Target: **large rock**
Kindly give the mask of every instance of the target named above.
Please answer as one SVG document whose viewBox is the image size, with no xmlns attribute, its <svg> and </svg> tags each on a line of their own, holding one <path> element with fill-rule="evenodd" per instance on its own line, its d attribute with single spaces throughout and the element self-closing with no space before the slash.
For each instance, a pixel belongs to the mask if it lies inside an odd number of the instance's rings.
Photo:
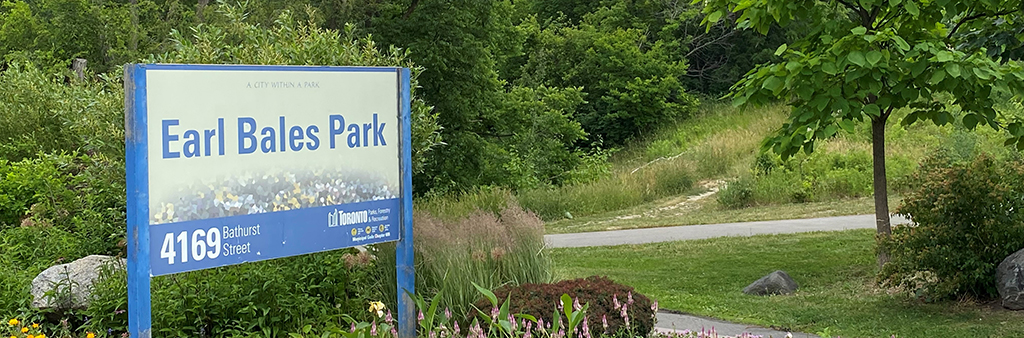
<svg viewBox="0 0 1024 338">
<path fill-rule="evenodd" d="M 100 255 L 91 255 L 67 264 L 55 265 L 45 270 L 32 280 L 31 293 L 33 297 L 32 307 L 44 309 L 81 309 L 88 306 L 89 298 L 93 283 L 99 276 L 102 267 L 106 264 L 115 264 L 122 269 L 126 264 L 124 259 L 117 259 L 113 257 Z"/>
<path fill-rule="evenodd" d="M 789 294 L 797 290 L 798 284 L 785 272 L 780 269 L 763 277 L 747 286 L 743 291 L 745 294 L 762 296 L 767 295 L 780 295 Z"/>
<path fill-rule="evenodd" d="M 1014 310 L 1019 310 L 1024 309 L 1024 248 L 1005 258 L 998 266 L 996 272 L 997 290 L 1001 300 L 1002 306 Z"/>
</svg>

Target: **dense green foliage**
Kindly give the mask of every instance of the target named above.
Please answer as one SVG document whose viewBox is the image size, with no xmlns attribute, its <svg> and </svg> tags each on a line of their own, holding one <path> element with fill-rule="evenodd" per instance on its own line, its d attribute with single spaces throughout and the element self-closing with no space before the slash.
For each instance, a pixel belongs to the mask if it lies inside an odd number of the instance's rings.
<svg viewBox="0 0 1024 338">
<path fill-rule="evenodd" d="M 956 154 L 945 154 L 925 160 L 913 179 L 915 188 L 905 198 L 897 213 L 914 220 L 912 225 L 895 227 L 891 241 L 882 244 L 894 254 L 892 262 L 886 265 L 882 274 L 891 284 L 904 287 L 922 297 L 943 299 L 967 295 L 982 298 L 996 297 L 995 268 L 1007 256 L 1024 247 L 1024 182 L 1024 166 L 1018 161 L 998 160 L 988 155 L 981 155 L 974 159 L 959 159 Z"/>
<path fill-rule="evenodd" d="M 157 277 L 152 280 L 152 305 L 154 334 L 163 337 L 188 337 L 203 336 L 226 337 L 240 336 L 281 337 L 306 325 L 314 325 L 319 328 L 331 324 L 344 327 L 343 314 L 367 320 L 366 303 L 382 298 L 380 291 L 388 285 L 382 284 L 376 261 L 371 253 L 359 253 L 354 248 L 221 268 Z M 128 323 L 126 277 L 123 269 L 113 269 L 95 286 L 94 299 L 82 315 L 90 320 L 83 325 L 87 331 L 104 332 L 110 329 L 117 333 L 126 332 Z"/>
<path fill-rule="evenodd" d="M 443 194 L 491 184 L 516 189 L 576 182 L 597 177 L 588 167 L 604 158 L 599 149 L 617 146 L 673 120 L 689 117 L 697 102 L 687 91 L 715 93 L 757 63 L 770 59 L 770 51 L 785 40 L 784 33 L 765 38 L 721 25 L 713 32 L 700 34 L 701 6 L 666 0 L 608 0 L 596 2 L 394 0 L 225 2 L 164 0 L 90 2 L 82 0 L 5 0 L 0 8 L 0 54 L 5 62 L 35 63 L 47 74 L 56 74 L 57 83 L 76 77 L 67 70 L 73 58 L 85 58 L 91 73 L 117 79 L 119 65 L 139 61 L 283 64 L 351 64 L 413 66 L 416 70 L 416 185 L 417 194 Z M 362 59 L 324 56 L 362 46 L 376 51 Z M 344 40 L 338 45 L 292 54 L 302 44 L 320 44 L 325 39 Z M 332 37 L 329 30 L 342 31 L 341 38 Z"/>
</svg>

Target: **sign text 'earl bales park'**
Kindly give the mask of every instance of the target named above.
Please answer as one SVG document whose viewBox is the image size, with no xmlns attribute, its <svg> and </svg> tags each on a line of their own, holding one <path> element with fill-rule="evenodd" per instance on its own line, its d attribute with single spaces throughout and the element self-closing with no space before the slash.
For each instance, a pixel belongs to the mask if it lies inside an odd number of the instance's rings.
<svg viewBox="0 0 1024 338">
<path fill-rule="evenodd" d="M 283 67 L 269 71 L 263 68 L 162 68 L 158 65 L 145 70 L 145 107 L 134 107 L 145 121 L 147 169 L 150 276 L 154 276 L 395 240 L 399 239 L 401 181 L 398 71 L 394 69 L 355 71 L 325 71 Z"/>
</svg>

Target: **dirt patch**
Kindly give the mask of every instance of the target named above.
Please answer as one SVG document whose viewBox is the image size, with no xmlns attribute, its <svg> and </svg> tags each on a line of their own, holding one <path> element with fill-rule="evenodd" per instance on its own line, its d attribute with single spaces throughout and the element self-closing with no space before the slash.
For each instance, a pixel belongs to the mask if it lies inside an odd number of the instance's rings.
<svg viewBox="0 0 1024 338">
<path fill-rule="evenodd" d="M 705 192 L 694 195 L 676 197 L 663 203 L 652 209 L 639 214 L 622 215 L 609 219 L 588 223 L 588 225 L 599 225 L 613 223 L 620 221 L 647 218 L 658 218 L 675 216 L 699 210 L 703 205 L 703 201 L 712 196 L 726 186 L 727 182 L 723 180 L 708 180 L 697 183 Z M 620 227 L 612 226 L 605 229 L 608 230 L 618 230 Z"/>
</svg>

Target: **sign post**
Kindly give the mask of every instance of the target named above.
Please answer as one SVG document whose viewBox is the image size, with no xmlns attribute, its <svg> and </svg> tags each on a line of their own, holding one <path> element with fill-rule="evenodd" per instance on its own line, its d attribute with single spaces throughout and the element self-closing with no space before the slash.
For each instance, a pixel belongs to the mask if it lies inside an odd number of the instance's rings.
<svg viewBox="0 0 1024 338">
<path fill-rule="evenodd" d="M 396 241 L 399 337 L 415 338 L 415 305 L 407 294 L 414 293 L 411 163 L 410 70 L 402 68 L 361 67 L 136 64 L 125 69 L 126 115 L 126 166 L 128 201 L 128 290 L 129 336 L 151 338 L 150 277 L 385 242 Z"/>
</svg>

